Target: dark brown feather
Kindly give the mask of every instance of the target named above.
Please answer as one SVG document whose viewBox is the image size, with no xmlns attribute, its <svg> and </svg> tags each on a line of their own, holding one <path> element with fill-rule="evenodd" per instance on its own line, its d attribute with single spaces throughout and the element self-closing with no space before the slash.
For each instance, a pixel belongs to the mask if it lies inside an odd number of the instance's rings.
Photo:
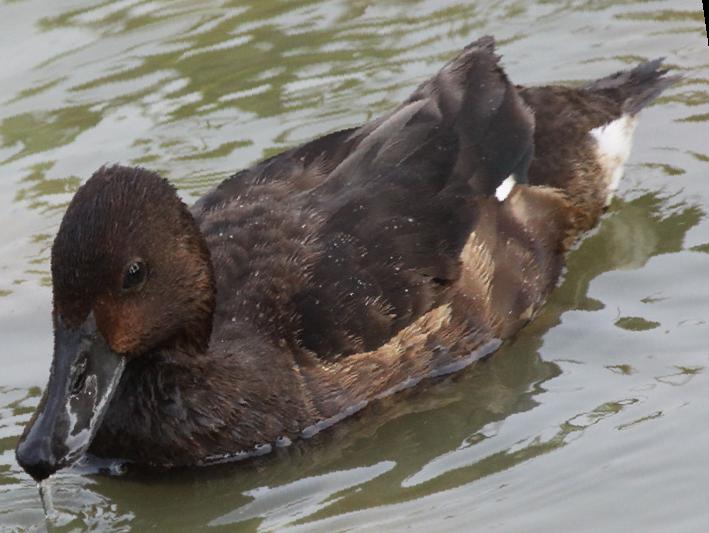
<svg viewBox="0 0 709 533">
<path fill-rule="evenodd" d="M 101 170 L 80 190 L 69 209 L 53 251 L 53 279 L 59 306 L 80 317 L 106 299 L 105 286 L 114 283 L 113 264 L 130 257 L 137 242 L 164 267 L 154 278 L 169 281 L 148 305 L 138 307 L 135 322 L 164 335 L 151 345 L 147 334 L 133 344 L 145 348 L 132 356 L 115 397 L 91 447 L 92 453 L 160 465 L 191 464 L 264 452 L 277 438 L 310 436 L 370 402 L 433 375 L 455 370 L 489 353 L 533 317 L 557 282 L 565 249 L 600 217 L 606 192 L 589 132 L 626 112 L 636 112 L 670 83 L 656 62 L 576 89 L 561 87 L 517 88 L 509 83 L 494 53 L 494 40 L 486 37 L 470 45 L 393 112 L 362 126 L 330 134 L 273 157 L 231 177 L 197 202 L 188 213 L 171 188 L 147 171 L 113 167 Z M 496 190 L 511 173 L 521 182 L 502 203 L 494 195 Z M 127 185 L 138 181 L 146 193 Z M 120 232 L 123 222 L 137 229 Z M 112 239 L 105 253 L 101 238 Z M 123 318 L 113 308 L 113 322 Z"/>
</svg>

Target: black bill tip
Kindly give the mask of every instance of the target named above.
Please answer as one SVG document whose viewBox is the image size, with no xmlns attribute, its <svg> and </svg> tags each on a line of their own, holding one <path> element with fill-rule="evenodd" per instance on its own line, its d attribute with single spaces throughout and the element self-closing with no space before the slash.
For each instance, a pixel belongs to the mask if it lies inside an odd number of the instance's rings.
<svg viewBox="0 0 709 533">
<path fill-rule="evenodd" d="M 21 441 L 16 450 L 16 458 L 19 464 L 35 481 L 40 482 L 54 474 L 59 468 L 51 450 L 51 443 L 48 437 L 37 441 L 29 440 L 25 440 Z"/>
</svg>

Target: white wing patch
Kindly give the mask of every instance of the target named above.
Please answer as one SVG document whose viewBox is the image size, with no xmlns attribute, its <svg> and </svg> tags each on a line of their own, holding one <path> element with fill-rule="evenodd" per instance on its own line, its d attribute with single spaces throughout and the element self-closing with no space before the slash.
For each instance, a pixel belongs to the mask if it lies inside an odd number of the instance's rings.
<svg viewBox="0 0 709 533">
<path fill-rule="evenodd" d="M 623 174 L 625 164 L 630 154 L 633 135 L 637 121 L 635 117 L 628 115 L 623 115 L 622 117 L 592 130 L 590 134 L 594 137 L 597 143 L 597 155 L 600 163 L 606 174 L 608 190 L 606 204 L 610 202 Z"/>
<path fill-rule="evenodd" d="M 505 200 L 512 190 L 516 182 L 516 181 L 513 175 L 510 175 L 498 186 L 495 192 L 496 198 L 501 202 Z"/>
</svg>

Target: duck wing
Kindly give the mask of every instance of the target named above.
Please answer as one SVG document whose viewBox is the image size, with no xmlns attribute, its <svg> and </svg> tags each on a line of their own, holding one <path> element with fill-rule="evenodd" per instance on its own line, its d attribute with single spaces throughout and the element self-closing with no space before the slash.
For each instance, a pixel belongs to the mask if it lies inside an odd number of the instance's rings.
<svg viewBox="0 0 709 533">
<path fill-rule="evenodd" d="M 533 118 L 500 66 L 491 36 L 471 44 L 390 113 L 358 128 L 337 131 L 275 156 L 234 175 L 198 201 L 192 209 L 209 245 L 217 277 L 219 300 L 215 329 L 227 337 L 233 318 L 256 325 L 257 329 L 276 339 L 286 339 L 324 359 L 375 349 L 435 306 L 445 302 L 461 272 L 461 251 L 477 225 L 480 199 L 489 199 L 511 173 L 524 182 L 533 150 Z"/>
<path fill-rule="evenodd" d="M 533 150 L 533 119 L 500 66 L 492 38 L 486 37 L 468 46 L 431 79 L 422 84 L 400 107 L 386 116 L 340 137 L 351 150 L 318 184 L 300 193 L 303 208 L 315 212 L 322 221 L 317 237 L 322 248 L 310 271 L 311 281 L 294 299 L 301 324 L 300 343 L 321 357 L 333 357 L 375 349 L 426 312 L 445 301 L 461 270 L 460 253 L 476 226 L 478 199 L 491 196 L 507 177 L 514 173 L 519 181 L 524 181 Z"/>
</svg>

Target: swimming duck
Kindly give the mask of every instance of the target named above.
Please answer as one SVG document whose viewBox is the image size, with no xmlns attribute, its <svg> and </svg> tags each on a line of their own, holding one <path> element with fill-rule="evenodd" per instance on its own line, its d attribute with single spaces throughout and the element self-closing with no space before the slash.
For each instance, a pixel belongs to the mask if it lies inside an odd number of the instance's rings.
<svg viewBox="0 0 709 533">
<path fill-rule="evenodd" d="M 494 51 L 494 40 L 488 36 L 471 44 L 389 114 L 361 126 L 331 133 L 238 172 L 188 208 L 168 181 L 144 168 L 105 165 L 91 176 L 70 201 L 52 248 L 54 353 L 48 386 L 15 451 L 20 466 L 40 481 L 88 453 L 158 466 L 195 465 L 261 453 L 324 429 L 374 401 L 430 377 L 455 371 L 489 354 L 535 315 L 557 282 L 566 249 L 584 232 L 597 223 L 623 172 L 638 112 L 674 81 L 656 60 L 578 87 L 523 87 L 510 84 Z"/>
</svg>

